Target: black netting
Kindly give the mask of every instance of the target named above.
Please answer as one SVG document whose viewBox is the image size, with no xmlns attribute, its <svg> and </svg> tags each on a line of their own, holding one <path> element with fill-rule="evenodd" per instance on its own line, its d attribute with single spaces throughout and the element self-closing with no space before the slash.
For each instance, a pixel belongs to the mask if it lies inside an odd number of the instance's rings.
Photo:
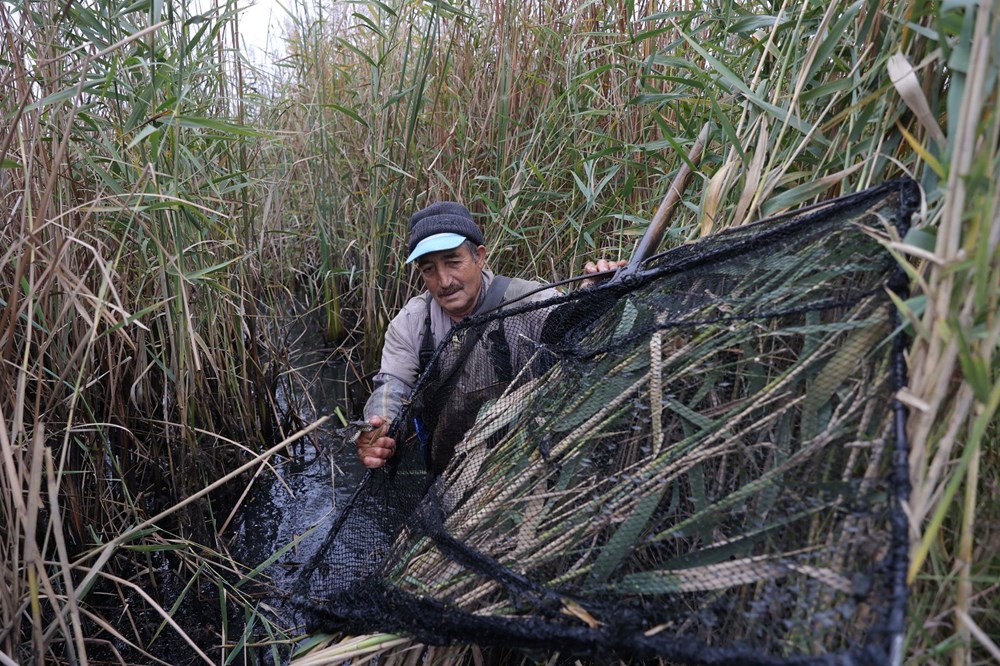
<svg viewBox="0 0 1000 666">
<path fill-rule="evenodd" d="M 813 208 L 730 231 L 656 256 L 629 278 L 462 323 L 438 350 L 395 434 L 406 443 L 395 466 L 370 473 L 299 580 L 298 599 L 315 628 L 349 633 L 400 632 L 432 645 L 458 642 L 689 663 L 885 663 L 899 646 L 905 600 L 906 526 L 899 504 L 908 494 L 902 410 L 892 397 L 903 381 L 902 344 L 889 291 L 904 292 L 906 280 L 878 238 L 904 232 L 918 195 L 912 181 L 895 182 Z M 417 416 L 424 444 L 409 425 Z"/>
</svg>

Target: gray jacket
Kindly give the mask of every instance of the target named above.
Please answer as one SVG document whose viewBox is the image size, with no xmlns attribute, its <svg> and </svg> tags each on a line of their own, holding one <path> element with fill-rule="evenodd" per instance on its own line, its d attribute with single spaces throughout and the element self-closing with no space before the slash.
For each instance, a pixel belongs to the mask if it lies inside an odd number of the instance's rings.
<svg viewBox="0 0 1000 666">
<path fill-rule="evenodd" d="M 380 371 L 374 378 L 375 387 L 364 409 L 365 420 L 379 414 L 390 421 L 397 419 L 403 408 L 404 400 L 409 397 L 418 376 L 420 351 L 423 339 L 428 305 L 426 291 L 410 299 L 390 323 L 385 335 Z M 449 333 L 453 325 L 451 318 L 445 313 L 437 302 L 431 299 L 430 308 L 433 341 L 436 347 Z M 501 303 L 506 303 L 544 285 L 538 282 L 512 278 Z M 561 294 L 552 288 L 542 290 L 519 301 L 517 305 L 550 299 Z M 484 297 L 494 277 L 492 272 L 485 268 L 483 272 L 484 283 L 480 295 L 480 302 Z"/>
</svg>

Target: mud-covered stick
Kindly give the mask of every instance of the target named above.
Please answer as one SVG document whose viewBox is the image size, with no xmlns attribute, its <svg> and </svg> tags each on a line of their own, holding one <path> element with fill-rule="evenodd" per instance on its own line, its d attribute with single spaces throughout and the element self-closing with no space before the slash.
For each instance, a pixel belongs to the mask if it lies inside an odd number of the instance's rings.
<svg viewBox="0 0 1000 666">
<path fill-rule="evenodd" d="M 613 279 L 617 281 L 636 271 L 645 260 L 654 254 L 659 245 L 667 225 L 693 172 L 693 168 L 699 164 L 710 132 L 710 123 L 706 122 L 687 156 L 687 161 L 682 164 L 648 227 L 627 266 L 619 270 Z"/>
</svg>

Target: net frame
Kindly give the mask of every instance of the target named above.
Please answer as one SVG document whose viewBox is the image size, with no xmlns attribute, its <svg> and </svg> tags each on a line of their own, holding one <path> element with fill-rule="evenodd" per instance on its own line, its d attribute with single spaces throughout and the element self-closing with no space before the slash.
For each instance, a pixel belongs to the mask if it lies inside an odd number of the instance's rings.
<svg viewBox="0 0 1000 666">
<path fill-rule="evenodd" d="M 652 257 L 629 279 L 579 291 L 542 304 L 516 305 L 460 323 L 440 346 L 417 384 L 408 414 L 420 410 L 432 433 L 423 453 L 399 420 L 393 434 L 406 442 L 390 469 L 370 472 L 300 576 L 296 599 L 314 627 L 351 632 L 393 631 L 429 644 L 469 643 L 690 663 L 886 663 L 899 660 L 906 604 L 907 526 L 902 506 L 909 494 L 904 406 L 892 396 L 905 384 L 904 338 L 886 290 L 905 296 L 906 276 L 877 238 L 879 232 L 904 236 L 919 199 L 916 184 L 903 178 L 863 192 L 736 229 Z M 559 410 L 544 402 L 573 370 L 593 384 L 612 376 L 622 388 L 607 399 L 562 395 L 580 419 L 561 430 L 541 427 L 532 446 L 513 447 L 511 455 L 534 459 L 536 466 L 578 464 L 588 459 L 563 444 L 627 402 L 634 384 L 654 396 L 690 369 L 670 376 L 670 367 L 691 352 L 691 343 L 664 344 L 707 327 L 723 330 L 781 318 L 803 317 L 798 334 L 820 336 L 816 342 L 830 360 L 878 342 L 883 353 L 872 366 L 883 374 L 877 390 L 855 402 L 881 403 L 878 430 L 885 449 L 860 479 L 886 492 L 877 509 L 877 554 L 869 555 L 864 575 L 854 581 L 817 566 L 806 556 L 776 558 L 760 553 L 701 565 L 697 576 L 680 566 L 676 593 L 643 595 L 653 585 L 669 586 L 662 575 L 641 575 L 610 556 L 590 557 L 588 586 L 567 585 L 567 552 L 586 559 L 569 545 L 580 530 L 570 529 L 561 541 L 563 568 L 522 570 L 489 539 L 525 531 L 505 526 L 499 506 L 515 497 L 518 476 L 509 474 L 483 510 L 484 478 L 525 413 L 538 421 Z M 792 640 L 713 637 L 721 595 L 712 580 L 724 575 L 748 575 L 746 586 L 774 585 L 768 600 L 801 594 L 822 599 L 825 587 L 837 590 L 840 605 L 870 594 L 879 598 L 864 611 L 872 617 L 858 632 L 833 638 L 800 625 L 788 631 L 803 634 Z M 759 296 L 740 303 L 740 284 L 749 280 L 741 260 L 793 242 L 824 242 L 832 227 L 845 244 L 844 254 L 826 250 L 838 262 L 810 298 L 784 293 L 772 276 L 754 287 Z M 610 524 L 599 539 L 603 554 L 617 538 L 635 557 L 636 543 L 650 522 L 636 519 L 638 502 L 628 503 L 628 483 L 643 489 L 652 515 L 676 503 L 648 488 L 654 477 L 633 479 L 607 459 L 596 466 L 620 472 L 603 486 L 627 489 L 608 502 L 627 506 L 625 528 Z M 658 418 L 648 418 L 643 436 L 654 442 L 686 442 L 691 456 L 725 438 L 693 438 L 662 419 L 663 405 Z M 435 479 L 420 471 L 427 451 L 450 460 Z M 456 529 L 471 508 L 493 521 L 483 529 Z M 629 312 L 623 302 L 652 289 L 649 312 Z M 619 357 L 646 346 L 649 361 L 632 372 L 613 371 L 641 356 Z M 433 586 L 434 577 L 473 580 L 446 594 Z M 807 322 L 811 313 L 850 313 L 847 321 Z M 751 495 L 752 480 L 735 485 L 723 503 Z M 859 239 L 867 242 L 864 258 L 878 266 L 849 261 Z M 791 261 L 774 273 L 807 280 Z M 813 585 L 782 588 L 790 572 Z M 701 341 L 717 356 L 728 342 L 722 333 L 717 343 Z M 471 335 L 478 341 L 469 354 L 454 354 Z M 758 618 L 782 620 L 780 612 L 768 607 Z M 730 273 L 710 280 L 711 267 L 727 266 Z M 506 346 L 507 364 L 499 368 L 496 348 Z M 827 625 L 857 612 L 834 611 Z M 529 522 L 530 503 L 522 499 L 522 523 Z M 671 529 L 680 534 L 686 518 L 678 514 Z M 742 621 L 752 617 L 752 604 L 737 614 Z M 811 424 L 797 423 L 800 432 L 814 434 Z M 727 290 L 725 299 L 706 286 Z M 825 392 L 830 401 L 840 384 Z M 850 502 L 836 509 L 851 514 Z"/>
</svg>

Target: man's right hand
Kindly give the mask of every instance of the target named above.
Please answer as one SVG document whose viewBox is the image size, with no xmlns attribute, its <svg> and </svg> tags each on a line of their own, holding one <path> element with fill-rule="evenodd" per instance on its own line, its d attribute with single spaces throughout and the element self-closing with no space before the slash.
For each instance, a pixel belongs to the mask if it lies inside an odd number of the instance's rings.
<svg viewBox="0 0 1000 666">
<path fill-rule="evenodd" d="M 394 439 L 386 436 L 389 424 L 383 416 L 374 416 L 368 421 L 373 427 L 371 431 L 360 433 L 356 441 L 359 459 L 366 468 L 375 469 L 382 467 L 395 453 L 396 443 Z"/>
</svg>

